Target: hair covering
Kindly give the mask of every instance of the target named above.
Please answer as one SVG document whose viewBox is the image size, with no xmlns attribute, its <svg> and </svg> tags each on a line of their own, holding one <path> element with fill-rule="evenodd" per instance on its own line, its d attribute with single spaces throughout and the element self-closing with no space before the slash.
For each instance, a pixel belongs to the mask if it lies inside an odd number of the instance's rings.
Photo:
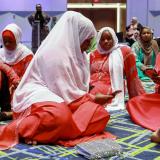
<svg viewBox="0 0 160 160">
<path fill-rule="evenodd" d="M 3 40 L 5 37 L 9 37 L 12 41 L 16 42 L 15 36 L 14 35 L 11 31 L 7 30 L 5 30 L 5 32 L 4 30 L 2 34 Z"/>
<path fill-rule="evenodd" d="M 141 47 L 146 55 L 149 55 L 152 51 L 153 49 L 156 55 L 157 55 L 159 51 L 159 48 L 157 43 L 156 40 L 153 39 L 153 35 L 151 37 L 150 41 L 147 41 L 147 42 L 143 40 L 141 35 L 144 29 L 148 29 L 152 35 L 153 33 L 153 31 L 150 27 L 146 26 L 142 27 L 142 28 L 140 32 L 140 37 L 138 42 L 140 47 Z"/>
<path fill-rule="evenodd" d="M 64 102 L 67 104 L 79 98 L 88 92 L 90 76 L 89 75 L 89 65 L 87 61 L 86 54 L 81 52 L 80 45 L 87 39 L 94 37 L 96 33 L 96 31 L 92 22 L 81 14 L 73 11 L 66 11 L 50 32 L 39 48 L 30 64 L 27 69 L 18 87 L 15 92 L 13 99 L 13 111 L 20 112 L 29 107 L 33 104 L 39 102 L 51 101 L 52 102 Z"/>
<path fill-rule="evenodd" d="M 1 48 L 0 51 L 0 60 L 1 58 L 3 62 L 9 64 L 9 65 L 13 65 L 17 63 L 27 56 L 31 54 L 32 54 L 31 50 L 30 50 L 22 44 L 20 43 L 22 36 L 22 32 L 20 28 L 20 27 L 13 23 L 12 23 L 8 25 L 3 29 L 3 30 L 1 34 L 1 39 L 3 46 L 2 50 Z M 3 36 L 7 34 L 2 34 L 7 31 L 10 31 L 13 35 L 11 37 L 12 39 L 14 34 L 14 36 L 16 41 L 16 45 L 17 45 L 15 50 L 11 51 L 6 49 L 3 42 Z"/>
<path fill-rule="evenodd" d="M 108 27 L 104 27 L 100 29 L 97 36 L 97 47 L 98 51 L 102 54 L 107 54 L 111 52 L 119 46 L 118 43 L 118 39 L 115 32 L 112 28 Z M 112 39 L 113 37 L 113 43 L 114 41 L 113 46 L 110 50 L 107 51 L 102 49 L 99 43 L 100 43 L 100 40 L 103 32 L 104 32 L 107 31 L 110 33 L 111 33 Z"/>
<path fill-rule="evenodd" d="M 115 109 L 120 108 L 118 109 L 123 109 L 124 107 L 124 89 L 123 72 L 123 56 L 121 51 L 120 46 L 124 46 L 119 44 L 118 43 L 118 39 L 115 32 L 112 28 L 108 27 L 105 27 L 99 30 L 101 31 L 98 32 L 97 41 L 97 47 L 100 54 L 109 54 L 109 70 L 111 82 L 112 91 L 115 92 L 113 91 L 121 90 L 122 92 L 116 95 L 114 99 L 113 98 L 112 103 L 107 105 L 107 107 L 110 106 L 115 107 Z M 109 32 L 111 35 L 113 39 L 113 46 L 110 50 L 106 51 L 102 49 L 99 43 L 103 32 L 105 32 L 105 31 Z"/>
</svg>

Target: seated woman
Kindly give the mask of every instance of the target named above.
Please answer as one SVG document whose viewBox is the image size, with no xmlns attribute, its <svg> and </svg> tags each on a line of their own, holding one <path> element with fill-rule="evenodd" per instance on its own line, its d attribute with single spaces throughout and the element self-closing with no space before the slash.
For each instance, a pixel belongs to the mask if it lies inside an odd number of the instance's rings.
<svg viewBox="0 0 160 160">
<path fill-rule="evenodd" d="M 157 55 L 159 51 L 159 48 L 157 43 L 154 39 L 153 41 L 153 34 L 151 28 L 147 27 L 142 27 L 142 29 L 140 31 L 139 40 L 135 42 L 132 46 L 132 49 L 135 54 L 136 52 L 136 64 L 138 72 L 138 75 L 140 79 L 145 81 L 151 79 L 146 75 L 145 75 L 144 71 L 148 68 L 153 68 L 155 65 L 155 60 Z"/>
<path fill-rule="evenodd" d="M 94 94 L 95 96 L 97 93 L 108 94 L 113 93 L 117 93 L 115 97 L 112 101 L 107 104 L 107 109 L 111 108 L 112 105 L 112 109 L 124 109 L 125 105 L 124 94 L 125 89 L 124 80 L 124 75 L 125 75 L 127 82 L 127 87 L 129 95 L 129 99 L 135 96 L 143 94 L 145 92 L 138 77 L 136 67 L 135 61 L 135 57 L 133 53 L 130 48 L 130 47 L 123 45 L 118 44 L 118 40 L 114 30 L 112 28 L 108 27 L 104 27 L 98 32 L 97 41 L 97 50 L 96 50 L 90 54 L 90 61 L 91 79 L 90 84 L 91 88 L 90 93 Z"/>
<path fill-rule="evenodd" d="M 59 143 L 64 145 L 67 143 L 68 146 L 75 145 L 78 141 L 79 138 L 81 142 L 91 138 L 91 136 L 95 137 L 99 135 L 104 137 L 108 137 L 108 134 L 103 133 L 109 119 L 110 115 L 104 108 L 104 107 L 94 102 L 98 98 L 88 93 L 89 87 L 89 68 L 85 51 L 88 49 L 91 39 L 96 35 L 96 31 L 92 22 L 81 14 L 73 11 L 67 11 L 56 24 L 42 44 L 27 69 L 23 77 L 14 94 L 12 104 L 13 104 L 14 120 L 9 124 L 0 127 L 0 149 L 6 149 L 17 144 L 20 138 L 28 144 L 37 144 L 35 143 L 52 144 Z"/>
<path fill-rule="evenodd" d="M 25 71 L 33 56 L 33 53 L 26 47 L 22 44 L 20 42 L 22 34 L 22 32 L 20 28 L 15 24 L 10 24 L 6 26 L 2 32 L 2 40 L 3 48 L 0 49 L 0 58 L 2 61 L 4 63 L 13 69 L 16 74 L 18 75 L 20 81 Z M 12 84 L 9 80 L 8 82 L 8 76 L 10 76 L 1 70 L 0 69 L 0 73 L 2 71 L 1 76 L 0 93 L 1 97 L 5 97 L 6 98 L 2 98 L 0 102 L 1 110 L 4 113 L 1 113 L 0 118 L 2 120 L 10 119 L 11 117 L 11 105 L 10 103 L 13 92 Z M 6 114 L 10 116 L 8 117 L 3 115 Z M 7 118 L 3 118 L 4 117 L 5 117 Z"/>
</svg>

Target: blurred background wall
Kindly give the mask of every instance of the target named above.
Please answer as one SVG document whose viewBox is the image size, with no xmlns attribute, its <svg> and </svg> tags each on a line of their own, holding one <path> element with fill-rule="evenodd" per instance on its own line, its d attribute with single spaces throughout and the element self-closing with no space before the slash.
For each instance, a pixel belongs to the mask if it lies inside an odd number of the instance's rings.
<svg viewBox="0 0 160 160">
<path fill-rule="evenodd" d="M 126 27 L 130 22 L 131 18 L 134 16 L 138 17 L 138 19 L 141 24 L 151 26 L 154 31 L 154 37 L 160 37 L 160 32 L 159 28 L 160 22 L 160 0 L 67 0 L 13 0 L 15 1 L 7 0 L 1 0 L 0 11 L 0 31 L 9 23 L 13 22 L 17 24 L 22 28 L 23 34 L 22 40 L 26 45 L 30 47 L 31 41 L 31 27 L 27 19 L 28 16 L 35 11 L 35 5 L 41 3 L 43 11 L 44 11 L 51 16 L 51 20 L 48 25 L 50 29 L 54 26 L 56 22 L 60 17 L 66 10 L 72 10 L 80 12 L 92 20 L 95 26 L 98 31 L 101 27 L 108 26 L 114 28 L 116 32 L 123 32 L 123 35 L 125 35 Z"/>
<path fill-rule="evenodd" d="M 126 13 L 127 24 L 129 24 L 132 17 L 134 16 L 138 17 L 139 21 L 142 25 L 145 25 L 151 27 L 154 31 L 154 36 L 156 37 L 160 37 L 160 28 L 159 30 L 160 22 L 160 0 L 127 0 L 127 15 Z"/>
<path fill-rule="evenodd" d="M 51 19 L 48 25 L 50 29 L 52 28 L 63 12 L 64 13 L 67 9 L 67 0 L 13 0 L 15 1 L 7 0 L 1 0 L 0 9 L 0 32 L 7 24 L 11 23 L 15 23 L 20 26 L 23 32 L 22 38 L 22 42 L 26 44 L 30 49 L 31 47 L 31 31 L 32 29 L 29 23 L 28 22 L 28 16 L 33 13 L 36 9 L 35 8 L 36 4 L 39 4 L 39 2 L 42 6 L 42 10 L 44 11 L 51 16 Z M 56 16 L 56 21 L 55 19 Z"/>
</svg>

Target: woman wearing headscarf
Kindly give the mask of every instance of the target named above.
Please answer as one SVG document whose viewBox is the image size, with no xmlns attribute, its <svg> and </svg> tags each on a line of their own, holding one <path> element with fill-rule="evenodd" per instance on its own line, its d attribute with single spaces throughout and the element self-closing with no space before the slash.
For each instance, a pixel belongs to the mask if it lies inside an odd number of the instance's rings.
<svg viewBox="0 0 160 160">
<path fill-rule="evenodd" d="M 96 95 L 100 93 L 104 94 L 108 94 L 112 95 L 116 93 L 115 98 L 113 98 L 110 102 L 105 104 L 107 109 L 124 109 L 125 107 L 125 103 L 124 94 L 125 90 L 124 77 L 125 75 L 127 82 L 127 87 L 129 95 L 129 99 L 135 96 L 140 95 L 144 93 L 144 90 L 141 84 L 137 74 L 136 66 L 135 61 L 135 57 L 133 53 L 130 48 L 130 47 L 123 45 L 118 44 L 118 40 L 114 30 L 112 28 L 108 27 L 104 27 L 98 32 L 97 41 L 97 49 L 93 52 L 90 55 L 90 61 L 91 79 L 90 84 L 91 88 L 90 93 Z"/>
<path fill-rule="evenodd" d="M 79 138 L 81 142 L 91 138 L 92 134 L 95 137 L 100 134 L 99 136 L 108 137 L 108 134 L 103 133 L 110 116 L 104 107 L 94 102 L 95 97 L 88 93 L 89 89 L 89 82 L 90 78 L 89 73 L 89 67 L 85 52 L 89 47 L 91 39 L 95 36 L 96 32 L 92 22 L 81 14 L 73 11 L 67 11 L 60 19 L 41 45 L 26 71 L 14 94 L 13 100 L 12 102 L 15 121 L 5 126 L 0 127 L 0 149 L 5 149 L 13 146 L 18 143 L 19 139 L 24 139 L 27 144 L 42 143 L 48 144 L 51 143 L 58 143 L 71 146 L 77 144 Z"/>
<path fill-rule="evenodd" d="M 12 24 L 7 25 L 3 30 L 1 34 L 1 38 L 3 46 L 4 47 L 0 49 L 0 57 L 1 61 L 7 65 L 12 68 L 19 78 L 20 81 L 22 77 L 31 60 L 33 56 L 33 55 L 32 51 L 27 48 L 27 47 L 20 43 L 22 35 L 22 32 L 20 28 L 16 24 L 12 23 Z M 3 71 L 2 74 L 0 87 L 1 97 L 7 97 L 1 99 L 1 103 L 0 104 L 2 113 L 4 110 L 4 113 L 3 114 L 11 111 L 11 107 L 10 103 L 13 92 L 15 88 L 11 81 L 8 81 L 8 77 L 11 75 L 5 74 Z M 2 118 L 1 120 L 6 120 Z M 8 118 L 11 117 L 10 115 Z"/>
<path fill-rule="evenodd" d="M 150 80 L 150 78 L 143 72 L 148 68 L 152 68 L 156 65 L 155 64 L 156 57 L 159 51 L 159 48 L 157 43 L 156 40 L 153 40 L 153 34 L 151 28 L 147 27 L 142 27 L 142 29 L 140 31 L 139 40 L 137 41 L 132 45 L 132 49 L 136 56 L 136 64 L 138 72 L 138 75 L 141 80 Z"/>
</svg>

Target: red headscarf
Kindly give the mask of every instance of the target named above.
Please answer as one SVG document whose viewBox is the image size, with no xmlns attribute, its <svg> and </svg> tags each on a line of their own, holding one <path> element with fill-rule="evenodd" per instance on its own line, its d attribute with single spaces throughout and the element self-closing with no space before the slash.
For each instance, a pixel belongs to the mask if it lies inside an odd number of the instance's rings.
<svg viewBox="0 0 160 160">
<path fill-rule="evenodd" d="M 11 40 L 16 42 L 16 40 L 14 34 L 9 30 L 5 30 L 4 32 L 3 30 L 2 36 L 3 40 L 5 37 L 10 37 Z"/>
<path fill-rule="evenodd" d="M 1 58 L 3 62 L 10 65 L 13 65 L 17 63 L 25 57 L 31 54 L 33 55 L 33 54 L 30 49 L 29 49 L 20 42 L 21 40 L 22 35 L 22 31 L 21 31 L 20 27 L 13 23 L 9 24 L 3 29 L 3 30 L 1 34 L 2 39 L 2 43 L 3 43 L 3 39 L 5 36 L 9 36 L 11 39 L 16 41 L 16 45 L 17 45 L 14 51 L 13 49 L 12 51 L 8 50 L 4 47 L 1 49 L 0 50 L 0 60 Z"/>
</svg>

